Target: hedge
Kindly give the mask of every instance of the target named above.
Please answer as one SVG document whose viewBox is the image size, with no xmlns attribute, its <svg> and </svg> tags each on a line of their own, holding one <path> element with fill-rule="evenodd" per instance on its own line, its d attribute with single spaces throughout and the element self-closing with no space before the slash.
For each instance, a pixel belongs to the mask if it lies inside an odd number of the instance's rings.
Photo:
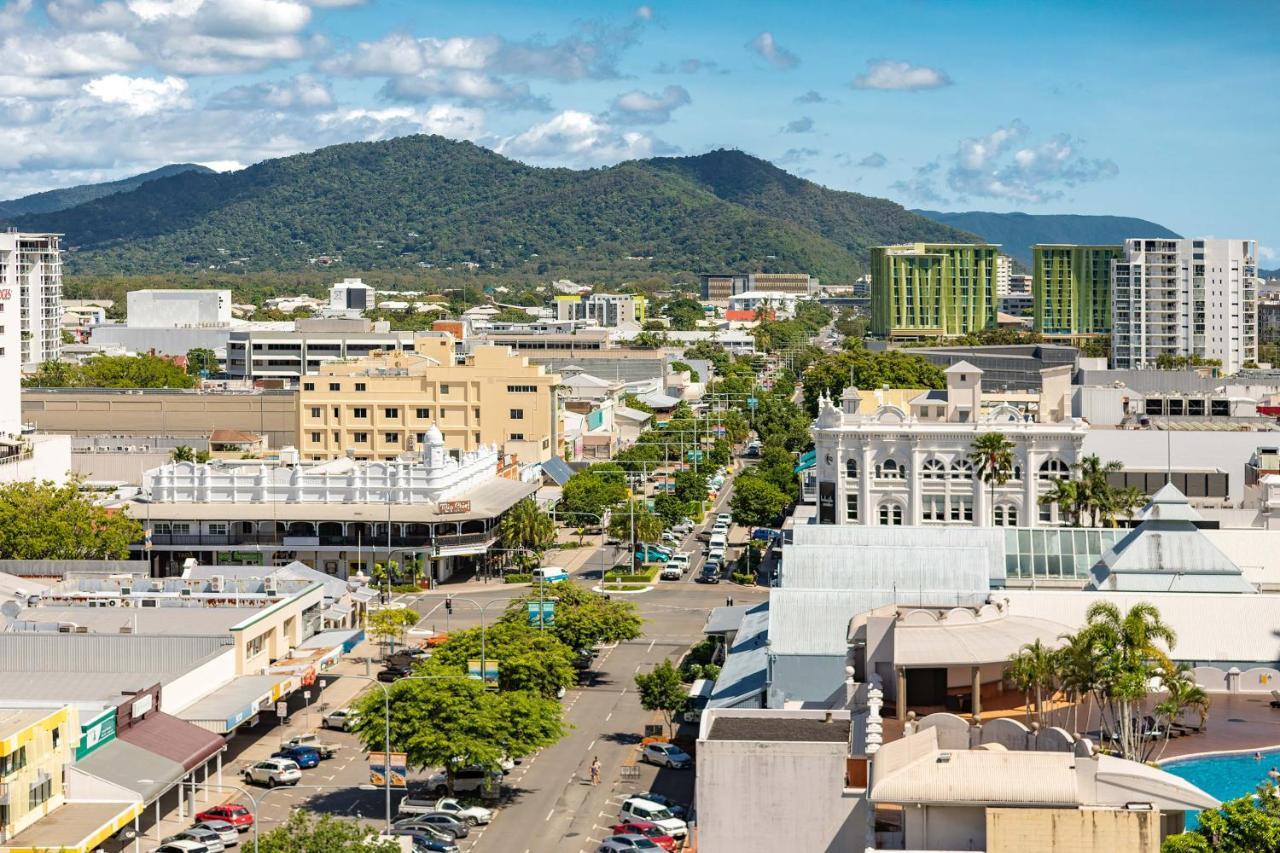
<svg viewBox="0 0 1280 853">
<path fill-rule="evenodd" d="M 504 583 L 511 584 L 532 582 L 532 573 L 511 573 L 504 575 Z"/>
</svg>

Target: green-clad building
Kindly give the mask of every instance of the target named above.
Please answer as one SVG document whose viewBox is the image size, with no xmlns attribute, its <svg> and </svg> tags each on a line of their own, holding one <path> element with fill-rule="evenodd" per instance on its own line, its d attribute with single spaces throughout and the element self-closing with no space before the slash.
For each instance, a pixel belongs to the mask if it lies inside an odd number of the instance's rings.
<svg viewBox="0 0 1280 853">
<path fill-rule="evenodd" d="M 1034 329 L 1046 337 L 1076 340 L 1088 336 L 1109 335 L 1111 331 L 1111 269 L 1113 260 L 1123 259 L 1123 245 L 1107 245 L 1037 244 L 1033 248 L 1033 269 Z"/>
<path fill-rule="evenodd" d="M 995 326 L 997 321 L 997 263 L 1000 246 L 991 244 L 947 244 L 916 243 L 871 248 L 871 271 L 872 333 L 887 338 L 952 337 L 971 333 Z"/>
</svg>

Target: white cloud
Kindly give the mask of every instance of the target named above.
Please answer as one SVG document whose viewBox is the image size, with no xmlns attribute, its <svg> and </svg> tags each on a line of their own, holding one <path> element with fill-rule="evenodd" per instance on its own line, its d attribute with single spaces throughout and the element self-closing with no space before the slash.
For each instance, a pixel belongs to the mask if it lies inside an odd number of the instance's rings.
<svg viewBox="0 0 1280 853">
<path fill-rule="evenodd" d="M 124 75 L 113 74 L 91 80 L 83 86 L 84 91 L 94 98 L 107 104 L 121 105 L 133 116 L 143 116 L 169 109 L 188 106 L 190 102 L 186 96 L 187 82 L 181 78 L 169 76 L 161 80 L 129 77 Z"/>
<path fill-rule="evenodd" d="M 331 108 L 334 104 L 334 97 L 327 82 L 310 75 L 299 75 L 285 80 L 263 82 L 248 86 L 235 87 L 220 94 L 212 100 L 215 105 L 234 105 L 239 104 L 265 107 L 270 109 L 307 111 Z"/>
<path fill-rule="evenodd" d="M 615 120 L 627 123 L 664 123 L 670 120 L 672 111 L 692 102 L 687 90 L 680 86 L 666 86 L 661 93 L 654 94 L 636 90 L 629 91 L 616 97 L 611 106 L 611 117 Z"/>
<path fill-rule="evenodd" d="M 40 99 L 53 99 L 71 96 L 79 90 L 74 80 L 67 79 L 45 79 L 33 77 L 0 74 L 0 97 Z"/>
<path fill-rule="evenodd" d="M 377 110 L 362 108 L 344 109 L 317 116 L 318 124 L 328 128 L 346 127 L 357 132 L 363 139 L 382 139 L 410 133 L 440 134 L 454 138 L 475 138 L 482 134 L 484 125 L 484 111 L 445 104 L 437 104 L 424 111 L 413 107 L 393 107 Z"/>
<path fill-rule="evenodd" d="M 851 84 L 853 88 L 864 89 L 914 91 L 933 89 L 949 86 L 953 83 L 947 74 L 939 70 L 927 66 L 913 65 L 907 61 L 887 60 L 869 61 L 867 71 L 856 77 Z"/>
<path fill-rule="evenodd" d="M 213 160 L 211 161 L 203 161 L 198 164 L 218 172 L 226 172 L 237 171 L 246 168 L 246 164 L 233 160 Z"/>
<path fill-rule="evenodd" d="M 878 152 L 874 152 L 862 158 L 857 164 L 860 168 L 882 168 L 887 165 L 888 159 L 882 154 Z"/>
<path fill-rule="evenodd" d="M 639 132 L 620 132 L 596 116 L 581 111 L 567 110 L 518 134 L 500 140 L 495 149 L 504 155 L 527 161 L 579 165 L 603 165 L 625 160 L 652 156 L 659 149 L 666 150 L 666 146 Z"/>
<path fill-rule="evenodd" d="M 538 110 L 549 110 L 550 106 L 545 98 L 533 95 L 528 85 L 522 82 L 514 83 L 482 72 L 463 70 L 450 71 L 430 69 L 415 75 L 390 77 L 380 93 L 395 101 L 418 102 L 438 98 L 447 98 L 469 104 L 489 102 L 503 104 L 511 107 Z"/>
<path fill-rule="evenodd" d="M 800 62 L 799 57 L 792 52 L 777 43 L 772 33 L 768 31 L 764 31 L 746 44 L 747 49 L 759 55 L 776 68 L 783 70 L 789 70 L 795 68 Z"/>
<path fill-rule="evenodd" d="M 207 0 L 198 13 L 197 26 L 200 32 L 210 35 L 239 37 L 292 35 L 302 30 L 310 22 L 311 10 L 306 5 L 288 0 Z"/>
<path fill-rule="evenodd" d="M 44 77 L 67 77 L 127 70 L 143 59 L 143 55 L 133 43 L 123 36 L 111 33 L 75 33 L 52 37 L 31 32 L 23 32 L 0 39 L 0 54 L 5 57 L 4 70 L 15 76 Z"/>
<path fill-rule="evenodd" d="M 1268 263 L 1273 262 L 1280 258 L 1280 254 L 1277 250 L 1267 246 L 1260 244 L 1258 246 L 1258 254 L 1261 260 L 1268 262 Z"/>
</svg>

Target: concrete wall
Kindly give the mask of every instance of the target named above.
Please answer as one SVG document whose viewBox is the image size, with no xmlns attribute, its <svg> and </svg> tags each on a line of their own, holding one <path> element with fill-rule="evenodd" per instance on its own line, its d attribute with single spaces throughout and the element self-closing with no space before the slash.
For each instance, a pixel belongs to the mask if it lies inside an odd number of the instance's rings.
<svg viewBox="0 0 1280 853">
<path fill-rule="evenodd" d="M 130 291 L 127 295 L 127 323 L 134 328 L 168 328 L 212 325 L 217 324 L 226 325 L 231 322 L 231 290 L 158 289 Z"/>
<path fill-rule="evenodd" d="M 140 354 L 152 351 L 160 355 L 186 355 L 191 349 L 206 348 L 221 353 L 225 353 L 231 332 L 231 327 L 213 328 L 139 328 L 115 324 L 104 324 L 92 327 L 89 341 L 95 345 L 118 345 L 133 353 Z"/>
<path fill-rule="evenodd" d="M 1244 498 L 1244 467 L 1258 446 L 1275 446 L 1277 434 L 1258 432 L 1171 432 L 1143 430 L 1093 429 L 1084 437 L 1083 454 L 1097 454 L 1104 462 L 1118 460 L 1127 467 L 1164 469 L 1170 456 L 1175 466 L 1202 465 L 1205 459 L 1229 474 L 1229 499 L 1237 506 Z"/>
<path fill-rule="evenodd" d="M 163 685 L 161 691 L 161 709 L 170 714 L 177 712 L 231 681 L 236 675 L 236 650 L 230 646 L 222 653 Z"/>
<path fill-rule="evenodd" d="M 1134 853 L 1156 853 L 1160 845 L 1159 813 L 1116 810 L 1079 810 L 1069 809 L 994 808 L 986 810 L 986 853 L 1022 853 L 1033 850 L 1043 853 L 1096 853 L 1100 851 L 1130 851 Z"/>
<path fill-rule="evenodd" d="M 221 428 L 266 434 L 270 447 L 298 446 L 298 412 L 295 391 L 282 391 L 235 394 L 143 390 L 137 391 L 110 389 L 24 389 L 22 396 L 23 419 L 45 432 L 70 434 L 76 436 L 113 435 L 166 436 L 174 438 L 207 439 L 213 429 Z"/>
<path fill-rule="evenodd" d="M 847 791 L 843 788 L 847 747 L 844 743 L 802 743 L 699 740 L 696 785 L 699 853 L 742 853 L 746 851 L 783 849 L 815 853 L 862 850 L 867 828 L 866 804 L 861 791 Z"/>
<path fill-rule="evenodd" d="M 986 838 L 985 809 L 981 806 L 965 808 L 957 807 L 913 806 L 904 806 L 904 822 L 906 850 L 991 850 L 984 846 Z M 1026 851 L 1047 849 L 1033 845 L 1022 849 Z"/>
</svg>

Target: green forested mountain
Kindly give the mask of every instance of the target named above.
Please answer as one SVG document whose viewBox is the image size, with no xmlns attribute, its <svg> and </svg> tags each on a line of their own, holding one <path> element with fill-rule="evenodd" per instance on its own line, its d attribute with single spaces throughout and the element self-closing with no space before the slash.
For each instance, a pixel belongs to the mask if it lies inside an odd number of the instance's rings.
<svg viewBox="0 0 1280 853">
<path fill-rule="evenodd" d="M 17 217 L 27 214 L 49 213 L 70 208 L 101 197 L 131 191 L 146 182 L 189 171 L 211 173 L 207 167 L 192 163 L 167 165 L 145 173 L 111 182 L 88 184 L 46 191 L 7 201 L 0 201 L 0 219 Z"/>
<path fill-rule="evenodd" d="M 343 145 L 261 163 L 235 173 L 184 173 L 146 183 L 131 192 L 100 198 L 64 211 L 10 218 L 21 229 L 64 232 L 70 271 L 93 273 L 159 273 L 183 269 L 297 270 L 318 256 L 341 256 L 340 270 L 478 266 L 495 272 L 620 276 L 713 270 L 808 271 L 829 281 L 847 281 L 865 270 L 868 245 L 911 239 L 975 240 L 975 236 L 931 222 L 885 200 L 830 190 L 792 176 L 766 162 L 737 152 L 717 151 L 696 157 L 625 162 L 614 167 L 581 171 L 529 167 L 472 144 L 429 135 Z"/>
<path fill-rule="evenodd" d="M 942 212 L 927 210 L 914 210 L 913 212 L 943 224 L 977 234 L 988 242 L 1001 244 L 1005 253 L 1030 266 L 1033 245 L 1037 243 L 1065 243 L 1089 245 L 1121 244 L 1129 237 L 1179 237 L 1176 233 L 1159 224 L 1139 218 L 1102 215 L 1065 215 L 986 212 L 982 211 Z"/>
</svg>

